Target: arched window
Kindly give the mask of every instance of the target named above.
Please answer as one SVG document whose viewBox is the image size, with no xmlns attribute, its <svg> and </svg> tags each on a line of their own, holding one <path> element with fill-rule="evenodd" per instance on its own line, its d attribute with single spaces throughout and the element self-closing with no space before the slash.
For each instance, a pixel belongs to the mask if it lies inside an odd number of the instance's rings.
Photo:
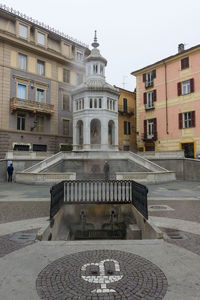
<svg viewBox="0 0 200 300">
<path fill-rule="evenodd" d="M 103 99 L 99 98 L 99 108 L 102 108 L 102 100 Z"/>
<path fill-rule="evenodd" d="M 114 121 L 110 120 L 108 123 L 108 144 L 110 145 L 114 145 L 115 143 L 115 126 Z"/>
<path fill-rule="evenodd" d="M 93 100 L 94 99 L 90 98 L 90 108 L 94 107 L 93 106 L 92 103 L 93 105 Z"/>
<path fill-rule="evenodd" d="M 92 144 L 96 144 L 100 145 L 101 143 L 101 124 L 100 120 L 96 119 L 93 119 L 90 124 L 90 143 Z"/>
<path fill-rule="evenodd" d="M 97 108 L 97 99 L 95 97 L 94 102 L 94 108 Z"/>
<path fill-rule="evenodd" d="M 77 145 L 83 145 L 83 122 L 84 121 L 80 120 L 77 122 L 76 131 L 76 141 Z"/>
</svg>

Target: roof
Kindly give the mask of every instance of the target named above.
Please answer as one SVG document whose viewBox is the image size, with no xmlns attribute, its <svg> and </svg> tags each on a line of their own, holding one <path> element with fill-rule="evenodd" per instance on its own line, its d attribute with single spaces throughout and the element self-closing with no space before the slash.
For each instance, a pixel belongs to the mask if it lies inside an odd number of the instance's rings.
<svg viewBox="0 0 200 300">
<path fill-rule="evenodd" d="M 131 71 L 131 75 L 136 75 L 136 73 L 138 73 L 148 68 L 156 66 L 158 64 L 166 62 L 168 60 L 170 60 L 179 56 L 182 56 L 193 50 L 198 49 L 196 48 L 200 48 L 200 44 L 197 45 L 192 47 L 181 52 L 174 55 L 172 55 L 166 58 L 163 58 L 163 59 L 156 62 L 140 69 L 136 70 L 132 72 Z"/>
<path fill-rule="evenodd" d="M 20 12 L 15 10 L 12 8 L 2 4 L 0 4 L 0 11 L 7 14 L 11 16 L 19 19 L 24 20 L 29 23 L 36 25 L 41 28 L 42 28 L 47 31 L 50 32 L 55 35 L 59 36 L 80 46 L 85 48 L 89 48 L 89 46 L 84 43 L 81 42 L 74 38 L 69 36 L 66 34 L 47 25 L 24 14 Z"/>
<path fill-rule="evenodd" d="M 88 91 L 108 91 L 117 95 L 119 95 L 119 91 L 118 88 L 115 87 L 108 83 L 103 80 L 97 79 L 90 79 L 75 88 L 72 90 L 72 94 L 77 94 L 81 92 Z"/>
<path fill-rule="evenodd" d="M 131 91 L 117 86 L 115 84 L 114 87 L 120 89 L 118 90 L 123 90 L 123 91 L 135 94 L 136 92 L 135 91 Z"/>
</svg>

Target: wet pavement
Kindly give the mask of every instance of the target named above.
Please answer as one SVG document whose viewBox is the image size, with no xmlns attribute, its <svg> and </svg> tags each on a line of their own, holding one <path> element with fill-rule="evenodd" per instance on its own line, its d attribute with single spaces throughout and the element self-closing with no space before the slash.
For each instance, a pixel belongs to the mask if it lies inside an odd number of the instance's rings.
<svg viewBox="0 0 200 300">
<path fill-rule="evenodd" d="M 7 300 L 47 299 L 51 300 L 64 299 L 149 299 L 168 299 L 172 300 L 183 299 L 199 299 L 200 291 L 199 277 L 200 263 L 200 231 L 198 231 L 200 222 L 200 182 L 175 181 L 171 183 L 148 185 L 149 192 L 148 197 L 148 205 L 155 208 L 149 215 L 164 233 L 164 240 L 150 241 L 117 241 L 63 242 L 35 242 L 31 240 L 18 241 L 12 238 L 15 232 L 35 233 L 43 221 L 47 220 L 49 215 L 50 195 L 48 186 L 34 186 L 12 183 L 0 184 L 0 270 L 1 282 L 0 299 Z M 124 277 L 116 283 L 111 283 L 111 277 L 106 284 L 104 276 L 97 279 L 99 263 L 108 260 L 103 267 L 112 274 L 106 276 L 118 276 L 120 272 L 113 269 L 113 261 L 118 261 Z M 82 265 L 96 263 L 92 274 L 87 274 L 87 280 L 83 280 L 81 269 Z M 91 293 L 91 291 L 101 289 L 101 286 L 104 293 Z M 56 273 L 52 272 L 57 264 L 57 259 L 60 263 Z M 144 268 L 149 263 L 149 274 Z M 106 291 L 112 288 L 115 292 Z M 162 282 L 157 279 L 162 278 Z"/>
</svg>

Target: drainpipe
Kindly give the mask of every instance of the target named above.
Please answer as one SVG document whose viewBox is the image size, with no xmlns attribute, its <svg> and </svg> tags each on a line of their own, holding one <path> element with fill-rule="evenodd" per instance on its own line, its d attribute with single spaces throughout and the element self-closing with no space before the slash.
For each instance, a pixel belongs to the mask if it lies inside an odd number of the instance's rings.
<svg viewBox="0 0 200 300">
<path fill-rule="evenodd" d="M 163 62 L 165 70 L 165 93 L 166 109 L 166 133 L 169 134 L 168 129 L 168 101 L 167 86 L 167 76 L 166 63 L 164 59 Z"/>
</svg>

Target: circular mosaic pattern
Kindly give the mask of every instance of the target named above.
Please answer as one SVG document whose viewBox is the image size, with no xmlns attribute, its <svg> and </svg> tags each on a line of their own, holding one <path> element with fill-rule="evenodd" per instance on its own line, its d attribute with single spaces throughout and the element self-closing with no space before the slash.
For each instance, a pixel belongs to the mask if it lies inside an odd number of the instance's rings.
<svg viewBox="0 0 200 300">
<path fill-rule="evenodd" d="M 128 299 L 135 300 L 144 299 L 149 300 L 153 299 L 160 300 L 165 296 L 167 289 L 167 280 L 163 272 L 154 264 L 144 258 L 134 254 L 120 251 L 110 250 L 96 250 L 94 251 L 85 251 L 65 256 L 53 262 L 45 267 L 38 276 L 36 283 L 37 292 L 41 299 L 56 300 L 66 300 L 70 299 L 77 300 L 89 300 Z"/>
</svg>

